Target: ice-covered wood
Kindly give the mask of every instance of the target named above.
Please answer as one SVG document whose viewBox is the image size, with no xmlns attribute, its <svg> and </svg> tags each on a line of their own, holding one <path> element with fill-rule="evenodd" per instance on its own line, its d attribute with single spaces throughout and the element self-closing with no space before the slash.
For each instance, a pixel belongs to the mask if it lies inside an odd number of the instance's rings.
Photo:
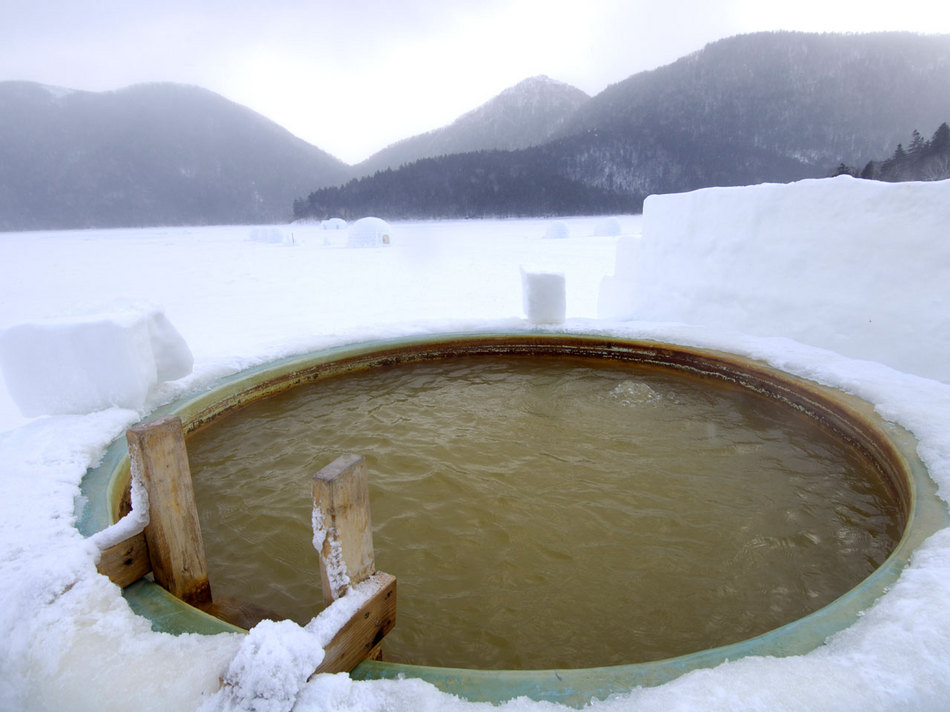
<svg viewBox="0 0 950 712">
<path fill-rule="evenodd" d="M 207 604 L 211 598 L 203 541 L 201 534 L 181 420 L 176 416 L 170 416 L 133 427 L 126 432 L 132 466 L 140 468 L 148 495 L 150 518 L 145 532 L 152 569 L 157 582 L 178 598 L 193 605 Z"/>
<path fill-rule="evenodd" d="M 374 659 L 379 652 L 382 639 L 394 627 L 396 614 L 396 578 L 386 572 L 376 572 L 370 577 L 378 589 L 338 631 L 324 649 L 324 657 L 314 674 L 319 673 L 349 672 L 364 659 Z"/>
<path fill-rule="evenodd" d="M 140 533 L 103 550 L 96 569 L 120 587 L 125 587 L 138 580 L 151 571 L 151 564 L 145 534 Z"/>
<path fill-rule="evenodd" d="M 365 459 L 360 455 L 344 454 L 316 474 L 312 481 L 314 546 L 319 555 L 324 602 L 328 605 L 344 594 L 348 586 L 359 582 L 371 576 L 375 570 L 367 470 Z"/>
</svg>

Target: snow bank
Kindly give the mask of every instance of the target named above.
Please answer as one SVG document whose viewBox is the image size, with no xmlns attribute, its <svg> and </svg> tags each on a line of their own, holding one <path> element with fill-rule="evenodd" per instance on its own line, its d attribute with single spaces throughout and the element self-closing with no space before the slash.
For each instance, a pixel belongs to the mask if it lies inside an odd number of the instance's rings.
<svg viewBox="0 0 950 712">
<path fill-rule="evenodd" d="M 876 361 L 926 377 L 950 382 L 950 305 L 946 288 L 950 281 L 950 182 L 885 184 L 842 176 L 833 179 L 807 180 L 792 184 L 706 189 L 685 194 L 650 196 L 644 204 L 643 241 L 619 250 L 616 279 L 604 285 L 602 314 L 680 322 L 767 336 L 784 336 L 854 357 Z"/>
<path fill-rule="evenodd" d="M 153 388 L 160 382 L 178 379 L 191 373 L 193 358 L 187 345 L 159 307 L 130 305 L 113 312 L 19 324 L 0 332 L 0 366 L 10 394 L 24 415 L 30 417 L 53 414 L 86 413 L 116 406 L 136 410 L 142 407 Z"/>
</svg>

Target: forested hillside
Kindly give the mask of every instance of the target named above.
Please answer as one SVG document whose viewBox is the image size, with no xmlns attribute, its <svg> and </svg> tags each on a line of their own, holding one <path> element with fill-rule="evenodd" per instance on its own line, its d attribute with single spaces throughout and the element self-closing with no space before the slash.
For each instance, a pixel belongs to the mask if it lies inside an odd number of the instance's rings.
<svg viewBox="0 0 950 712">
<path fill-rule="evenodd" d="M 391 168 L 395 169 L 420 159 L 462 153 L 491 150 L 516 150 L 547 143 L 589 97 L 579 89 L 543 76 L 527 79 L 505 90 L 488 102 L 465 114 L 448 126 L 400 141 L 380 151 L 354 167 L 355 177 L 361 177 Z"/>
<path fill-rule="evenodd" d="M 318 186 L 334 184 L 346 179 L 346 165 L 296 137 L 268 119 L 205 89 L 173 84 L 140 85 L 113 92 L 79 92 L 25 82 L 1 82 L 0 87 L 0 230 L 198 224 L 260 223 L 289 220 L 294 198 Z"/>
<path fill-rule="evenodd" d="M 554 152 L 538 149 L 518 152 L 482 151 L 417 161 L 399 170 L 385 170 L 367 178 L 355 179 L 343 186 L 322 189 L 294 202 L 293 211 L 296 219 L 337 216 L 349 219 L 371 214 L 395 218 L 427 217 L 450 218 L 593 214 L 638 212 L 643 204 L 636 197 L 583 185 L 564 177 L 557 168 L 558 158 Z"/>
<path fill-rule="evenodd" d="M 418 217 L 461 215 L 520 215 L 543 209 L 545 214 L 601 211 L 604 204 L 638 205 L 651 193 L 679 192 L 703 187 L 789 181 L 827 175 L 829 164 L 862 165 L 886 153 L 916 126 L 937 125 L 950 113 L 950 36 L 924 36 L 901 33 L 847 35 L 777 32 L 745 35 L 718 41 L 665 67 L 632 76 L 583 103 L 546 144 L 481 159 L 438 158 L 331 189 L 317 190 L 293 204 L 296 217 L 324 217 L 334 214 L 388 214 Z M 431 192 L 394 189 L 401 182 L 438 185 Z M 550 201 L 552 193 L 577 196 L 563 209 Z"/>
<path fill-rule="evenodd" d="M 846 173 L 863 178 L 893 182 L 908 181 L 930 181 L 950 179 L 950 127 L 945 121 L 937 129 L 930 140 L 925 140 L 918 131 L 914 130 L 906 149 L 902 143 L 898 144 L 893 154 L 887 160 L 869 161 L 861 171 L 842 163 L 834 173 L 839 174 Z"/>
<path fill-rule="evenodd" d="M 591 98 L 565 84 L 540 76 L 520 83 L 442 129 L 398 143 L 376 156 L 386 168 L 352 181 L 368 165 L 349 167 L 253 111 L 197 87 L 168 84 L 141 85 L 111 92 L 81 92 L 24 82 L 0 82 L 0 230 L 194 224 L 282 222 L 290 219 L 377 214 L 389 217 L 545 215 L 637 210 L 645 196 L 710 186 L 781 182 L 827 175 L 830 166 L 864 166 L 868 177 L 892 180 L 945 175 L 942 129 L 929 140 L 912 133 L 916 128 L 941 126 L 950 114 L 950 35 L 925 36 L 902 33 L 847 35 L 776 32 L 740 36 L 718 41 L 669 65 L 631 76 Z"/>
</svg>

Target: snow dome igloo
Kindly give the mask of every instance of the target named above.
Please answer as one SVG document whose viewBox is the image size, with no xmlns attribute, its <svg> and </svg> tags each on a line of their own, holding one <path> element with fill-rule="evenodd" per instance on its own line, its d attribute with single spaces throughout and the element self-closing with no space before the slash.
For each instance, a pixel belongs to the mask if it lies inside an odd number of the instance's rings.
<svg viewBox="0 0 950 712">
<path fill-rule="evenodd" d="M 349 230 L 349 235 L 347 246 L 355 248 L 378 247 L 390 244 L 392 236 L 392 227 L 383 219 L 376 217 L 365 217 L 352 224 Z"/>
<path fill-rule="evenodd" d="M 321 229 L 326 230 L 341 230 L 345 229 L 347 224 L 346 221 L 341 218 L 329 218 L 321 222 Z"/>
</svg>

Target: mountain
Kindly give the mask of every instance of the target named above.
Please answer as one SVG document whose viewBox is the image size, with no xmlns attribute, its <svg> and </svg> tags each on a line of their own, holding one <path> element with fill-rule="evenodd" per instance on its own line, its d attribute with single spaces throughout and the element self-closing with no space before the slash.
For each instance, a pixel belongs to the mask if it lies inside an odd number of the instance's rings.
<svg viewBox="0 0 950 712">
<path fill-rule="evenodd" d="M 785 181 L 808 176 L 821 176 L 839 162 L 859 165 L 888 151 L 915 128 L 937 126 L 950 115 L 950 35 L 921 36 L 908 33 L 880 33 L 856 35 L 767 32 L 722 39 L 667 66 L 633 76 L 604 90 L 583 106 L 559 131 L 571 176 L 590 186 L 648 194 L 746 182 Z"/>
<path fill-rule="evenodd" d="M 462 116 L 448 126 L 403 140 L 380 151 L 353 168 L 356 177 L 400 166 L 424 158 L 486 150 L 515 150 L 542 144 L 549 140 L 558 130 L 590 97 L 579 89 L 543 75 L 527 79 L 507 89 L 486 103 Z"/>
<path fill-rule="evenodd" d="M 666 66 L 633 75 L 590 98 L 575 88 L 540 76 L 526 80 L 444 128 L 395 144 L 353 169 L 250 110 L 200 88 L 170 84 L 151 84 L 98 93 L 65 90 L 26 82 L 0 82 L 0 230 L 190 224 L 274 222 L 296 217 L 381 215 L 403 217 L 554 214 L 636 210 L 647 194 L 709 187 L 826 176 L 831 165 L 862 166 L 885 155 L 915 130 L 926 130 L 950 120 L 950 36 L 889 33 L 854 35 L 772 32 L 723 39 Z"/>
<path fill-rule="evenodd" d="M 881 33 L 858 35 L 765 32 L 724 39 L 656 70 L 636 74 L 578 105 L 544 144 L 511 152 L 512 170 L 496 157 L 480 173 L 452 174 L 443 157 L 426 162 L 427 170 L 450 182 L 440 192 L 453 197 L 437 212 L 424 196 L 407 194 L 398 212 L 403 217 L 524 214 L 507 212 L 505 197 L 499 194 L 494 204 L 464 205 L 463 196 L 490 194 L 471 183 L 502 185 L 517 179 L 542 191 L 552 180 L 532 174 L 531 170 L 554 171 L 562 185 L 573 185 L 583 195 L 623 197 L 628 205 L 637 205 L 650 193 L 685 191 L 707 186 L 781 182 L 827 175 L 829 165 L 861 165 L 883 154 L 914 129 L 938 125 L 950 116 L 950 35 L 923 36 L 906 33 Z M 319 216 L 321 211 L 350 215 L 382 213 L 375 205 L 392 203 L 388 187 L 399 182 L 390 175 L 350 182 L 341 189 L 318 191 L 295 203 L 295 216 Z M 544 203 L 535 195 L 526 198 L 527 204 Z M 586 210 L 599 211 L 599 197 Z M 478 165 L 474 153 L 468 164 Z M 372 183 L 379 180 L 378 194 Z"/>
<path fill-rule="evenodd" d="M 346 177 L 346 165 L 295 136 L 264 117 L 205 89 L 175 84 L 146 84 L 111 92 L 73 91 L 26 82 L 1 82 L 0 95 L 0 230 L 92 227 L 271 222 L 289 219 L 292 199 L 315 187 L 335 184 Z"/>
</svg>

